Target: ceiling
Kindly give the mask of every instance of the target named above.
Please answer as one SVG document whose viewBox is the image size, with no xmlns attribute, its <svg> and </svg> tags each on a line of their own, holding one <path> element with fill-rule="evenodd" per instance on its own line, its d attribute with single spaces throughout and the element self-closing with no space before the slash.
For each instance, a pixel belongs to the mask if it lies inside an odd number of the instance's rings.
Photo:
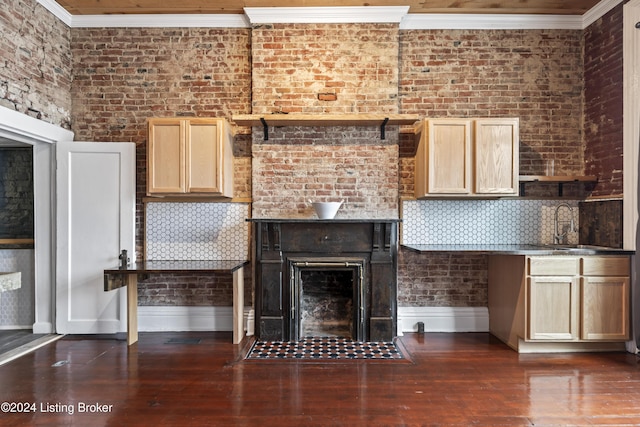
<svg viewBox="0 0 640 427">
<path fill-rule="evenodd" d="M 409 13 L 416 14 L 443 13 L 478 14 L 532 14 L 555 15 L 583 15 L 601 0 L 304 0 L 300 1 L 288 0 L 182 0 L 178 1 L 150 0 L 56 0 L 59 5 L 72 15 L 149 14 L 244 14 L 243 7 L 327 7 L 350 6 L 410 6 Z"/>
</svg>

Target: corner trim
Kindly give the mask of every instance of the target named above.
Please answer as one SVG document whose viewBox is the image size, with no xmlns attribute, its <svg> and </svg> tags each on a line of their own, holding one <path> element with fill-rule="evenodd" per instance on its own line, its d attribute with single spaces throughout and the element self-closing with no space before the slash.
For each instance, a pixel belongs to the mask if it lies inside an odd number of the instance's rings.
<svg viewBox="0 0 640 427">
<path fill-rule="evenodd" d="M 41 5 L 68 26 L 70 27 L 72 22 L 73 16 L 62 7 L 54 0 L 37 0 L 37 3 Z"/>
<path fill-rule="evenodd" d="M 585 29 L 593 23 L 603 16 L 620 3 L 623 1 L 621 0 L 602 0 L 594 6 L 582 16 L 583 20 L 582 28 Z"/>
</svg>

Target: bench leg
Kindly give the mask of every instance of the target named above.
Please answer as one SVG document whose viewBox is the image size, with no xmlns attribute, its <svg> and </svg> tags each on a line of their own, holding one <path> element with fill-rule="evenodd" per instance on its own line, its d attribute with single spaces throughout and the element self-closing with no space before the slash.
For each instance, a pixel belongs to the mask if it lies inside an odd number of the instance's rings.
<svg viewBox="0 0 640 427">
<path fill-rule="evenodd" d="M 243 322 L 244 312 L 244 267 L 240 267 L 233 272 L 233 344 L 238 344 L 242 341 L 244 334 L 244 326 Z"/>
<path fill-rule="evenodd" d="M 129 274 L 127 277 L 127 341 L 128 345 L 135 344 L 138 340 L 138 326 L 137 309 L 138 299 L 137 278 L 137 274 Z"/>
</svg>

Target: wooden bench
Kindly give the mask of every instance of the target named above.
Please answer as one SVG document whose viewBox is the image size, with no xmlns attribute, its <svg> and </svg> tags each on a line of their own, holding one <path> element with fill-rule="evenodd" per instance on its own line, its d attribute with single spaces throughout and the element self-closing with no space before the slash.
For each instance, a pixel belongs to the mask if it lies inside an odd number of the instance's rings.
<svg viewBox="0 0 640 427">
<path fill-rule="evenodd" d="M 177 273 L 199 273 L 208 274 L 230 272 L 233 276 L 233 344 L 239 344 L 242 340 L 244 335 L 243 331 L 244 291 L 244 267 L 249 264 L 248 260 L 193 261 L 192 261 L 144 261 L 104 270 L 104 291 L 108 292 L 126 286 L 127 290 L 127 340 L 128 346 L 138 341 L 137 312 L 138 290 L 138 275 Z"/>
</svg>

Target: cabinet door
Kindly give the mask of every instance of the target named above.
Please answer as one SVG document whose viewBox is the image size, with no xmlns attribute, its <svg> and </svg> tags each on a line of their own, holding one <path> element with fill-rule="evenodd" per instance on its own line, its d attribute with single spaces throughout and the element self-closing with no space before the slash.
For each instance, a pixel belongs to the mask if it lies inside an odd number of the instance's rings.
<svg viewBox="0 0 640 427">
<path fill-rule="evenodd" d="M 582 327 L 581 338 L 587 340 L 627 340 L 629 333 L 629 277 L 585 276 L 582 280 L 582 296 L 581 321 Z"/>
<path fill-rule="evenodd" d="M 538 276 L 529 278 L 528 283 L 527 302 L 528 340 L 575 340 L 578 336 L 578 290 L 577 279 L 572 276 Z"/>
<path fill-rule="evenodd" d="M 519 190 L 518 182 L 519 166 L 519 119 L 513 118 L 497 119 L 493 118 L 476 119 L 474 135 L 475 168 L 475 183 L 474 190 L 476 194 L 485 194 L 489 195 L 500 194 L 517 195 Z"/>
<path fill-rule="evenodd" d="M 168 193 L 185 193 L 185 138 L 184 121 L 179 119 L 150 119 L 149 124 L 147 158 L 147 194 Z"/>
<path fill-rule="evenodd" d="M 221 193 L 221 171 L 219 166 L 221 155 L 218 134 L 219 127 L 217 121 L 213 120 L 189 120 L 186 126 L 186 191 L 190 193 Z"/>
<path fill-rule="evenodd" d="M 421 142 L 425 144 L 425 152 L 427 168 L 426 181 L 427 193 L 434 194 L 445 194 L 462 195 L 471 193 L 471 121 L 462 119 L 440 119 L 436 120 L 427 120 L 426 125 L 426 132 Z"/>
</svg>

